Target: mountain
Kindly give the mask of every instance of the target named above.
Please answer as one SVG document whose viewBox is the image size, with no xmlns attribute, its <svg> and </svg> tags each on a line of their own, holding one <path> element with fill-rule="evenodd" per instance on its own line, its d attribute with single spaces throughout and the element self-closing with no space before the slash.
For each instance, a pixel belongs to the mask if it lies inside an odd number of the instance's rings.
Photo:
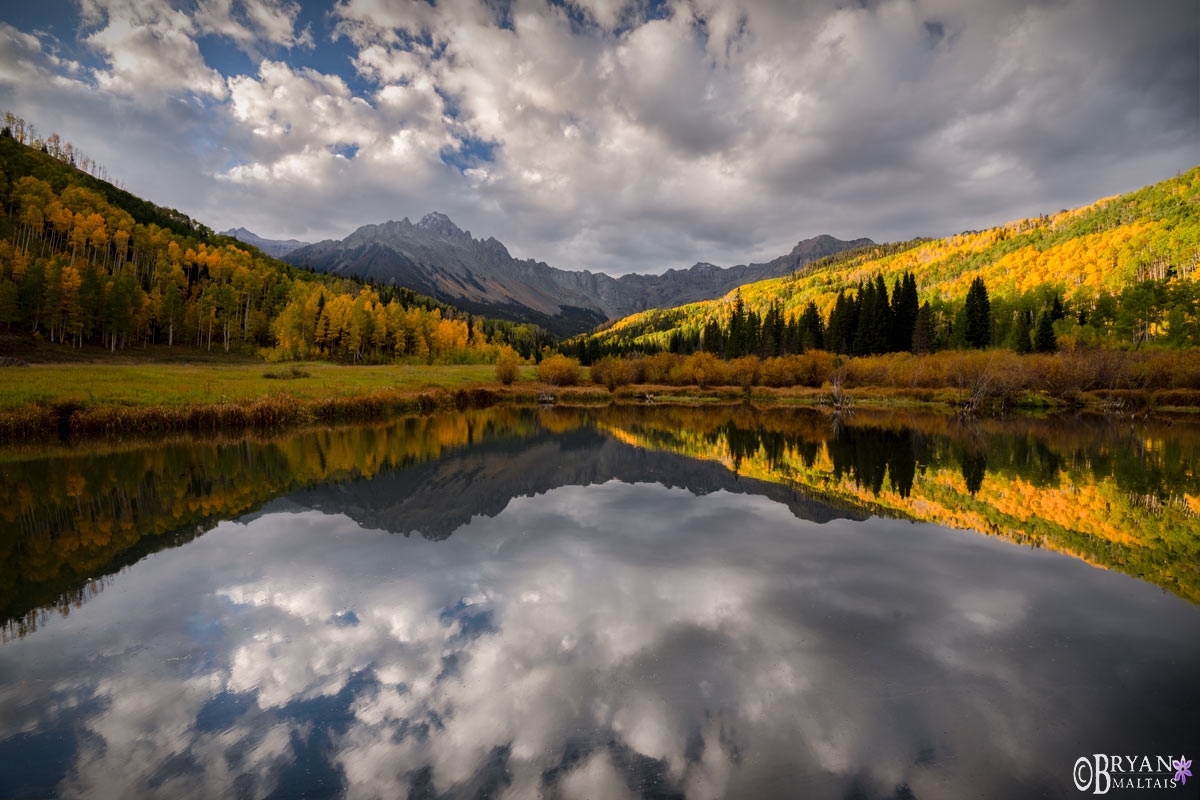
<svg viewBox="0 0 1200 800">
<path fill-rule="evenodd" d="M 628 444 L 603 431 L 586 427 L 562 432 L 543 431 L 518 439 L 483 440 L 429 461 L 390 471 L 381 471 L 369 480 L 322 484 L 298 491 L 266 507 L 266 511 L 316 509 L 328 514 L 344 514 L 363 527 L 403 534 L 415 532 L 431 540 L 444 540 L 476 516 L 496 517 L 516 498 L 543 494 L 560 487 L 596 485 L 615 480 L 627 483 L 656 483 L 670 488 L 681 487 L 698 496 L 718 491 L 764 496 L 788 507 L 797 518 L 822 523 L 837 519 L 864 520 L 868 514 L 858 503 L 830 504 L 783 483 L 740 476 L 721 463 Z M 453 504 L 446 504 L 445 497 L 457 498 Z"/>
<path fill-rule="evenodd" d="M 363 226 L 341 241 L 327 240 L 295 250 L 283 257 L 288 262 L 323 272 L 403 286 L 479 313 L 540 324 L 560 334 L 579 332 L 606 320 L 653 308 L 667 307 L 720 296 L 739 284 L 787 274 L 811 261 L 846 249 L 872 244 L 867 238 L 846 242 L 824 235 L 798 243 L 791 253 L 769 262 L 726 268 L 700 263 L 686 270 L 670 270 L 660 275 L 627 275 L 615 278 L 601 272 L 560 270 L 539 261 L 515 259 L 496 238 L 475 239 L 442 213 L 432 212 L 414 224 L 407 219 Z"/>
<path fill-rule="evenodd" d="M 265 254 L 277 258 L 281 258 L 291 252 L 300 248 L 309 246 L 309 243 L 294 239 L 284 240 L 275 240 L 263 238 L 243 227 L 240 227 L 221 232 L 217 235 L 232 237 L 244 243 L 253 245 Z"/>
<path fill-rule="evenodd" d="M 1104 198 L 1084 207 L 1014 221 L 984 230 L 965 232 L 939 239 L 917 239 L 846 251 L 812 263 L 794 277 L 746 281 L 737 289 L 746 309 L 763 315 L 774 305 L 786 316 L 798 315 L 811 301 L 826 321 L 840 292 L 854 293 L 860 285 L 881 276 L 889 288 L 908 271 L 915 276 L 920 300 L 929 302 L 937 324 L 947 331 L 974 278 L 983 279 L 994 306 L 1032 310 L 1034 319 L 1057 296 L 1073 310 L 1072 318 L 1055 325 L 1066 329 L 1075 320 L 1081 341 L 1097 343 L 1110 334 L 1124 336 L 1123 343 L 1142 341 L 1155 332 L 1186 331 L 1200 268 L 1200 166 L 1180 175 L 1127 194 Z M 695 334 L 710 321 L 727 322 L 732 292 L 707 300 L 629 315 L 588 338 L 599 347 L 665 347 L 674 333 Z M 1114 322 L 1113 306 L 1125 304 L 1124 292 L 1145 295 L 1127 299 L 1144 307 L 1129 331 Z"/>
<path fill-rule="evenodd" d="M 361 284 L 296 268 L 229 236 L 215 236 L 211 229 L 176 210 L 155 205 L 72 165 L 66 152 L 25 145 L 0 129 L 0 204 L 10 213 L 0 215 L 0 329 L 4 329 L 3 355 L 28 356 L 42 351 L 39 341 L 53 345 L 102 346 L 108 351 L 149 346 L 256 354 L 272 348 L 276 358 L 328 358 L 356 362 L 409 358 L 434 363 L 490 360 L 496 345 L 509 344 L 526 358 L 548 341 L 545 333 L 504 322 L 476 318 L 480 330 L 468 329 L 466 312 L 403 289 L 364 292 Z M 78 231 L 77 219 L 88 220 L 86 241 L 69 238 L 67 229 Z M 359 320 L 369 314 L 372 336 L 364 340 Z M 320 323 L 305 309 L 320 308 Z"/>
</svg>

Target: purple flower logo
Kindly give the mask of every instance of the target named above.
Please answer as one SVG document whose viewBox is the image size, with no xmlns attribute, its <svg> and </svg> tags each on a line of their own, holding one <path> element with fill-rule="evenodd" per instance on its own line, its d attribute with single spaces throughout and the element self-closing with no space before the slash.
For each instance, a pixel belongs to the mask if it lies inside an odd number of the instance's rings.
<svg viewBox="0 0 1200 800">
<path fill-rule="evenodd" d="M 1192 762 L 1191 760 L 1185 760 L 1182 755 L 1179 760 L 1172 762 L 1172 766 L 1177 770 L 1173 780 L 1179 781 L 1181 785 L 1186 785 L 1186 778 L 1192 775 L 1190 769 Z"/>
</svg>

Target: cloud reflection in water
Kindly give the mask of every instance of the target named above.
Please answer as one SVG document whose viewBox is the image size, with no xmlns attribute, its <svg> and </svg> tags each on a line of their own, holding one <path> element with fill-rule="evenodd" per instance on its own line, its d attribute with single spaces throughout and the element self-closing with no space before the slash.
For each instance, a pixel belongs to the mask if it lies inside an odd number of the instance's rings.
<svg viewBox="0 0 1200 800">
<path fill-rule="evenodd" d="M 1192 749 L 1175 708 L 1200 705 L 1192 679 L 1200 662 L 1200 622 L 1194 608 L 1147 585 L 1061 556 L 933 526 L 890 520 L 807 522 L 765 497 L 612 481 L 514 498 L 497 517 L 476 517 L 442 542 L 365 530 L 339 513 L 267 513 L 243 523 L 225 523 L 185 547 L 154 554 L 86 608 L 0 650 L 0 760 L 40 754 L 64 797 L 294 795 L 497 797 L 777 796 L 958 797 L 971 786 L 994 796 L 1065 793 L 1074 756 L 1092 751 Z M 62 739 L 38 748 L 31 737 L 57 730 Z"/>
</svg>

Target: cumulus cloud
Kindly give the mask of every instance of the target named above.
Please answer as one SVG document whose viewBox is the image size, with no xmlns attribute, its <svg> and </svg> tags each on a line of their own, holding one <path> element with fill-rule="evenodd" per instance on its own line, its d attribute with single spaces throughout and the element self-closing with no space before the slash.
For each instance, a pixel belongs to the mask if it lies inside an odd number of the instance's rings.
<svg viewBox="0 0 1200 800">
<path fill-rule="evenodd" d="M 655 270 L 701 260 L 731 264 L 780 255 L 800 238 L 821 233 L 891 239 L 950 233 L 1078 204 L 1166 177 L 1199 161 L 1200 82 L 1195 55 L 1196 6 L 1186 0 L 1163 0 L 1148 8 L 1115 0 L 956 2 L 949 0 L 882 0 L 876 3 L 675 0 L 659 5 L 617 0 L 404 3 L 338 0 L 308 23 L 297 4 L 275 0 L 208 0 L 187 8 L 158 0 L 82 0 L 84 42 L 105 61 L 91 72 L 97 88 L 116 99 L 158 92 L 206 102 L 205 123 L 183 155 L 192 177 L 130 186 L 160 202 L 179 206 L 216 226 L 245 225 L 266 236 L 339 237 L 361 224 L 441 209 L 472 230 L 503 239 L 517 255 L 543 258 L 558 266 L 624 271 Z M 224 75 L 203 59 L 197 40 L 219 36 L 252 55 L 254 70 Z M 27 98 L 29 74 L 11 65 L 0 81 L 0 102 Z M 68 118 L 63 94 L 41 93 L 19 110 Z M 110 114 L 77 119 L 80 126 L 118 127 L 119 102 Z M 115 148 L 109 169 L 118 175 L 142 153 Z M 293 55 L 313 44 L 316 53 L 345 54 L 308 67 Z M 170 136 L 173 118 L 163 115 L 157 129 Z"/>
</svg>

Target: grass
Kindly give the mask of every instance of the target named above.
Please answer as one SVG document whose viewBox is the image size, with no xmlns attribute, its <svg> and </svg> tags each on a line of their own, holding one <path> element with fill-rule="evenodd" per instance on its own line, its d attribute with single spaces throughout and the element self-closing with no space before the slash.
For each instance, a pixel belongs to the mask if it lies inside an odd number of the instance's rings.
<svg viewBox="0 0 1200 800">
<path fill-rule="evenodd" d="M 413 366 L 397 365 L 355 367 L 313 362 L 300 363 L 272 369 L 259 361 L 241 364 L 62 364 L 4 368 L 0 375 L 0 410 L 71 403 L 89 408 L 132 406 L 164 406 L 171 407 L 253 402 L 274 398 L 314 399 L 384 392 L 417 392 L 433 389 L 454 389 L 494 382 L 494 365 Z M 516 385 L 532 380 L 532 368 L 524 368 Z"/>
<path fill-rule="evenodd" d="M 534 366 L 520 366 L 520 377 L 509 387 L 497 382 L 494 365 L 406 365 L 350 366 L 313 362 L 279 365 L 230 360 L 199 363 L 100 362 L 37 364 L 19 367 L 0 367 L 0 441 L 13 442 L 69 436 L 160 435 L 189 431 L 217 432 L 276 428 L 281 426 L 383 418 L 395 414 L 484 406 L 499 402 L 536 404 L 547 389 L 562 404 L 637 402 L 648 392 L 659 402 L 751 402 L 769 405 L 816 405 L 829 403 L 829 387 L 754 387 L 748 392 L 733 386 L 626 385 L 613 392 L 591 382 L 569 387 L 548 387 L 537 381 Z M 1066 400 L 1031 391 L 1014 392 L 1002 406 L 1009 409 L 1032 410 L 1080 405 L 1136 413 L 1200 407 L 1200 389 L 1162 389 L 1152 392 L 1097 391 L 1074 394 Z M 856 404 L 895 408 L 924 406 L 959 407 L 967 393 L 965 389 L 859 385 L 850 388 Z"/>
<path fill-rule="evenodd" d="M 282 426 L 378 419 L 398 414 L 488 406 L 500 402 L 534 404 L 547 388 L 534 380 L 534 367 L 520 367 L 520 377 L 509 387 L 496 381 L 494 365 L 411 366 L 399 365 L 353 367 L 314 362 L 268 368 L 261 362 L 246 363 L 168 364 L 125 363 L 121 364 L 65 363 L 0 368 L 0 442 L 11 443 L 58 437 L 148 435 L 160 436 L 190 431 L 210 433 L 270 429 Z M 581 403 L 609 402 L 609 392 L 596 386 L 556 387 L 553 393 L 560 402 Z"/>
</svg>

